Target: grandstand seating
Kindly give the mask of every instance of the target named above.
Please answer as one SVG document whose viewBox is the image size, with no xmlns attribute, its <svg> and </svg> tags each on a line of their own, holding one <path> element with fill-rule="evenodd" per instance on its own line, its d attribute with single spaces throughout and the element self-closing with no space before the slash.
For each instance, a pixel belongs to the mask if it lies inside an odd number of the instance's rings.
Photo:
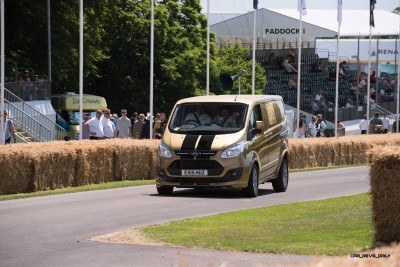
<svg viewBox="0 0 400 267">
<path fill-rule="evenodd" d="M 335 103 L 335 96 L 336 82 L 331 80 L 329 77 L 329 72 L 311 72 L 311 66 L 318 58 L 318 54 L 304 54 L 301 59 L 301 83 L 301 109 L 307 111 L 311 111 L 311 104 L 318 91 L 323 90 L 328 103 Z M 292 106 L 297 106 L 297 90 L 288 89 L 287 84 L 291 76 L 291 75 L 280 69 L 275 65 L 271 65 L 267 63 L 266 59 L 261 59 L 259 61 L 266 70 L 267 80 L 267 85 L 264 92 L 266 94 L 272 94 L 281 95 L 286 103 Z M 356 96 L 350 89 L 352 82 L 357 81 L 357 71 L 351 71 L 349 70 L 346 77 L 339 82 L 339 106 L 343 107 L 346 105 L 347 99 L 352 99 L 355 104 L 356 101 Z M 322 58 L 323 65 L 329 69 L 336 68 L 336 62 L 331 62 L 326 58 Z M 293 65 L 297 69 L 297 63 Z"/>
</svg>

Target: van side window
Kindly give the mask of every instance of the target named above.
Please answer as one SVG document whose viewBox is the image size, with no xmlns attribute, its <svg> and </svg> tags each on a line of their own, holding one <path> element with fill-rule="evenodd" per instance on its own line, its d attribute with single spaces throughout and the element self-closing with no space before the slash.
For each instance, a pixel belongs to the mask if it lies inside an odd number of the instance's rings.
<svg viewBox="0 0 400 267">
<path fill-rule="evenodd" d="M 250 124 L 249 122 L 250 129 L 248 130 L 251 130 L 251 128 L 256 128 L 256 121 L 263 121 L 263 119 L 260 105 L 258 103 L 253 109 L 250 118 Z"/>
</svg>

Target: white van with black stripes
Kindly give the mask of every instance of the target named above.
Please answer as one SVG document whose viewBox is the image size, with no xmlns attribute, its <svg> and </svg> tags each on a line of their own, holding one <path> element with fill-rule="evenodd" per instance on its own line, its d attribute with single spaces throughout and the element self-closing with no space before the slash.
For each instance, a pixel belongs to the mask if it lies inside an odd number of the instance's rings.
<svg viewBox="0 0 400 267">
<path fill-rule="evenodd" d="M 288 133 L 282 97 L 270 95 L 221 95 L 219 96 L 200 96 L 179 100 L 175 105 L 158 150 L 160 161 L 157 171 L 156 187 L 159 194 L 164 195 L 171 194 L 174 187 L 185 188 L 229 187 L 234 188 L 241 188 L 245 196 L 256 197 L 259 193 L 259 185 L 270 181 L 275 192 L 283 192 L 287 189 L 289 177 L 288 166 Z"/>
</svg>

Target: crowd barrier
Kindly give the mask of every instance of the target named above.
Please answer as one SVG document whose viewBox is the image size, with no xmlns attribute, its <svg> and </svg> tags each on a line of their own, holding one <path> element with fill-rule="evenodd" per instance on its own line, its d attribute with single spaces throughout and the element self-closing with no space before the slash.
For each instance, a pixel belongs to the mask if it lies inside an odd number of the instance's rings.
<svg viewBox="0 0 400 267">
<path fill-rule="evenodd" d="M 21 193 L 32 192 L 67 187 L 80 186 L 95 183 L 126 180 L 150 180 L 156 178 L 156 168 L 158 161 L 157 148 L 160 140 L 110 139 L 109 140 L 93 141 L 88 140 L 67 142 L 61 141 L 42 143 L 20 144 L 4 146 L 0 150 L 0 194 Z M 384 135 L 354 136 L 336 138 L 323 138 L 289 139 L 289 168 L 294 169 L 367 164 L 367 151 L 374 146 L 400 145 L 400 134 L 388 134 Z"/>
<path fill-rule="evenodd" d="M 95 183 L 126 180 L 147 180 L 154 179 L 158 160 L 157 153 L 158 141 L 126 139 L 109 139 L 111 140 L 92 141 L 88 140 L 68 142 L 60 141 L 42 143 L 20 144 L 0 148 L 0 194 L 21 193 L 49 190 L 59 188 L 80 186 Z"/>
</svg>

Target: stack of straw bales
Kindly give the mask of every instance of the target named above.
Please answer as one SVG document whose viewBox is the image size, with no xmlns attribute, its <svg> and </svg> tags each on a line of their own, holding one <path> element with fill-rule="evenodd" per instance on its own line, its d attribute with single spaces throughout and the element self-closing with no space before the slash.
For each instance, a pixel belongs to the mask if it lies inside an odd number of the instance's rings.
<svg viewBox="0 0 400 267">
<path fill-rule="evenodd" d="M 387 147 L 377 147 L 369 151 L 370 170 L 373 222 L 375 230 L 375 244 L 384 243 L 388 244 L 392 242 L 400 242 L 400 146 L 389 146 Z"/>
<path fill-rule="evenodd" d="M 110 140 L 89 141 L 57 142 L 22 144 L 3 146 L 0 152 L 0 194 L 31 192 L 73 186 L 79 186 L 94 183 L 100 183 L 112 181 L 154 179 L 156 174 L 156 166 L 158 162 L 157 151 L 158 141 L 126 139 L 108 139 Z"/>
<path fill-rule="evenodd" d="M 110 139 L 94 141 L 86 140 L 82 141 L 23 144 L 4 146 L 0 150 L 0 194 L 18 193 L 85 185 L 92 183 L 100 183 L 112 181 L 152 179 L 156 178 L 156 167 L 158 162 L 157 149 L 160 140 Z M 348 165 L 367 164 L 367 150 L 375 146 L 400 145 L 400 134 L 358 136 L 335 138 L 321 138 L 291 139 L 289 147 L 289 168 L 294 169 Z"/>
<path fill-rule="evenodd" d="M 334 166 L 367 164 L 368 160 L 366 154 L 368 150 L 375 146 L 400 145 L 400 134 L 382 134 L 378 135 L 364 135 L 335 138 L 317 138 L 295 139 L 290 139 L 289 144 L 289 167 L 292 169 L 297 169 Z"/>
</svg>

